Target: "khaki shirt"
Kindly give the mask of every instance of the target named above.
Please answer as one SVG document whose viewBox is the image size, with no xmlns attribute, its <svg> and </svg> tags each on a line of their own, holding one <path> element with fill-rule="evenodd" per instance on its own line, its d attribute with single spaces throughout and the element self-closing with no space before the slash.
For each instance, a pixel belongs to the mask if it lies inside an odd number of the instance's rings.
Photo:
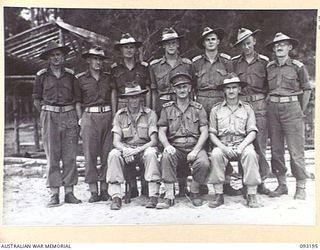
<svg viewBox="0 0 320 250">
<path fill-rule="evenodd" d="M 241 90 L 242 94 L 247 95 L 252 95 L 262 93 L 266 95 L 268 91 L 267 74 L 266 67 L 269 61 L 268 57 L 259 54 L 255 52 L 253 60 L 249 64 L 245 59 L 244 55 L 240 55 L 232 58 L 233 63 L 234 67 L 234 72 L 237 74 L 241 81 L 247 82 L 249 84 Z"/>
<path fill-rule="evenodd" d="M 245 137 L 249 133 L 252 131 L 258 131 L 256 124 L 255 114 L 253 110 L 249 104 L 240 100 L 239 100 L 237 108 L 233 110 L 228 106 L 226 101 L 221 102 L 216 104 L 212 109 L 210 115 L 210 123 L 209 132 L 215 134 L 218 138 L 230 135 L 241 136 Z"/>
<path fill-rule="evenodd" d="M 158 94 L 159 95 L 172 94 L 173 92 L 172 87 L 169 80 L 170 77 L 173 72 L 185 72 L 189 73 L 192 77 L 194 76 L 194 72 L 193 70 L 192 63 L 189 59 L 180 57 L 179 56 L 176 64 L 173 68 L 167 63 L 166 58 L 165 56 L 161 58 L 153 60 L 150 64 L 150 73 L 151 85 L 151 89 L 157 90 Z"/>
<path fill-rule="evenodd" d="M 233 67 L 231 59 L 229 55 L 223 53 L 219 53 L 216 57 L 213 63 L 210 62 L 206 55 L 200 55 L 192 59 L 194 65 L 197 88 L 198 91 L 205 90 L 217 90 L 218 86 L 222 83 L 224 79 L 227 74 L 233 71 Z"/>
<path fill-rule="evenodd" d="M 148 67 L 148 63 L 144 62 L 139 62 L 137 61 L 134 67 L 130 70 L 126 67 L 122 59 L 121 61 L 117 63 L 113 63 L 111 66 L 111 75 L 113 83 L 119 95 L 123 94 L 125 90 L 125 87 L 134 87 L 138 85 L 140 85 L 142 89 L 146 89 L 146 87 L 150 86 L 150 79 Z"/>
<path fill-rule="evenodd" d="M 308 90 L 311 89 L 311 86 L 308 72 L 304 64 L 299 61 L 288 58 L 284 65 L 280 66 L 277 61 L 271 61 L 267 66 L 267 75 L 269 90 L 269 94 L 273 96 L 289 96 L 298 95 L 302 94 L 304 90 Z"/>
<path fill-rule="evenodd" d="M 146 107 L 141 107 L 138 116 L 134 121 L 127 108 L 123 108 L 118 111 L 115 116 L 113 121 L 113 125 L 112 132 L 119 134 L 122 139 L 122 142 L 130 146 L 141 146 L 150 141 L 150 136 L 154 133 L 158 133 L 157 124 L 157 117 L 156 113 L 152 110 Z"/>
<path fill-rule="evenodd" d="M 32 97 L 40 100 L 42 105 L 43 104 L 61 106 L 70 105 L 76 102 L 80 101 L 80 91 L 78 86 L 76 83 L 76 78 L 73 71 L 67 68 L 63 68 L 60 77 L 58 78 L 54 75 L 49 67 L 37 72 L 34 85 Z"/>
<path fill-rule="evenodd" d="M 189 105 L 185 111 L 186 112 L 182 112 L 174 101 L 166 103 L 163 106 L 158 124 L 159 127 L 168 127 L 167 133 L 168 139 L 170 143 L 175 142 L 178 138 L 185 137 L 192 137 L 197 140 L 193 140 L 195 146 L 197 141 L 200 136 L 200 127 L 208 125 L 207 115 L 204 109 L 201 104 L 193 101 L 190 101 Z"/>
<path fill-rule="evenodd" d="M 76 76 L 78 80 L 77 83 L 79 87 L 81 95 L 81 103 L 84 107 L 97 106 L 107 105 L 111 105 L 111 91 L 114 87 L 110 80 L 110 76 L 106 74 L 101 72 L 100 77 L 98 81 L 93 77 L 91 75 L 89 71 L 80 73 Z"/>
</svg>

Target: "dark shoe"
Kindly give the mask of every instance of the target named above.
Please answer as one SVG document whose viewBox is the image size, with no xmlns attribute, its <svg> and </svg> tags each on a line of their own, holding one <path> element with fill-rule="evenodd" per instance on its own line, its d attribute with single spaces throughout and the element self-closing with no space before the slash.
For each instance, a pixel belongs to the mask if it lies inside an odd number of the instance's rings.
<svg viewBox="0 0 320 250">
<path fill-rule="evenodd" d="M 264 183 L 260 183 L 262 184 L 258 185 L 257 192 L 260 194 L 269 195 L 269 194 L 271 191 L 267 188 L 266 188 Z"/>
<path fill-rule="evenodd" d="M 286 194 L 288 194 L 288 190 L 287 185 L 281 184 L 275 189 L 276 190 L 270 192 L 269 195 L 269 197 L 278 197 L 284 194 L 288 195 Z"/>
<path fill-rule="evenodd" d="M 159 203 L 156 205 L 156 209 L 167 209 L 172 206 L 174 205 L 174 200 L 173 200 L 166 198 L 165 198 L 163 202 Z"/>
<path fill-rule="evenodd" d="M 148 208 L 156 208 L 156 207 L 158 203 L 158 198 L 156 197 L 150 197 L 145 207 Z"/>
<path fill-rule="evenodd" d="M 208 206 L 211 208 L 215 208 L 220 206 L 224 204 L 224 199 L 223 194 L 216 194 L 214 200 L 209 202 Z"/>
<path fill-rule="evenodd" d="M 205 184 L 201 184 L 199 188 L 199 193 L 200 195 L 204 195 L 209 193 L 208 186 Z"/>
<path fill-rule="evenodd" d="M 91 195 L 91 197 L 90 197 L 88 202 L 90 203 L 99 202 L 100 200 L 100 198 L 98 194 L 94 192 L 92 192 Z"/>
<path fill-rule="evenodd" d="M 100 200 L 103 201 L 108 201 L 110 197 L 107 190 L 102 190 L 100 193 Z"/>
<path fill-rule="evenodd" d="M 226 194 L 230 196 L 237 196 L 242 195 L 242 191 L 239 189 L 237 190 L 233 188 L 230 184 L 224 184 L 223 187 L 223 194 Z"/>
<path fill-rule="evenodd" d="M 65 194 L 65 203 L 76 204 L 78 204 L 82 202 L 82 201 L 76 198 L 72 192 Z"/>
<path fill-rule="evenodd" d="M 51 195 L 49 203 L 48 202 L 47 207 L 55 207 L 60 205 L 59 202 L 59 194 L 54 194 L 52 195 Z"/>
<path fill-rule="evenodd" d="M 122 203 L 121 198 L 117 197 L 113 197 L 115 198 L 112 198 L 112 202 L 110 207 L 112 211 L 113 210 L 120 210 L 122 205 Z"/>
<path fill-rule="evenodd" d="M 137 187 L 133 186 L 135 187 L 131 187 L 130 192 L 130 198 L 135 198 L 139 196 L 139 193 Z"/>
<path fill-rule="evenodd" d="M 306 195 L 305 188 L 297 187 L 296 190 L 294 197 L 294 199 L 303 200 L 307 199 L 306 198 Z"/>
<path fill-rule="evenodd" d="M 247 206 L 250 208 L 259 208 L 261 205 L 258 204 L 257 199 L 255 194 L 248 194 L 247 197 Z"/>
<path fill-rule="evenodd" d="M 193 205 L 196 206 L 201 206 L 202 204 L 202 200 L 199 193 L 190 193 L 190 197 Z"/>
</svg>

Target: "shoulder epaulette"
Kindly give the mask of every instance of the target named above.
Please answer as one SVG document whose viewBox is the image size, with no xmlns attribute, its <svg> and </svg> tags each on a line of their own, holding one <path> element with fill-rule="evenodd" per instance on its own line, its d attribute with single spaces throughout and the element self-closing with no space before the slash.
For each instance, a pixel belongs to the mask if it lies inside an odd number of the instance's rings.
<svg viewBox="0 0 320 250">
<path fill-rule="evenodd" d="M 195 108 L 200 109 L 202 108 L 202 104 L 199 103 L 194 101 L 190 101 L 190 104 L 195 107 Z"/>
<path fill-rule="evenodd" d="M 86 74 L 86 72 L 81 72 L 75 75 L 76 78 L 80 78 L 82 76 Z"/>
<path fill-rule="evenodd" d="M 114 63 L 109 67 L 113 68 L 117 67 L 118 64 L 116 62 Z"/>
<path fill-rule="evenodd" d="M 269 58 L 267 56 L 260 54 L 259 53 L 259 58 L 260 58 L 268 62 L 269 62 Z"/>
<path fill-rule="evenodd" d="M 196 62 L 198 60 L 202 58 L 202 55 L 199 55 L 195 57 L 192 59 L 192 62 Z"/>
<path fill-rule="evenodd" d="M 220 56 L 228 60 L 231 60 L 231 56 L 227 54 L 223 53 L 220 53 Z"/>
<path fill-rule="evenodd" d="M 174 103 L 174 101 L 170 101 L 170 102 L 165 103 L 161 106 L 163 107 L 166 108 L 164 107 L 169 107 L 173 105 Z"/>
<path fill-rule="evenodd" d="M 252 104 L 251 104 L 248 102 L 243 101 L 242 103 L 247 106 L 249 106 L 252 110 L 253 108 Z"/>
<path fill-rule="evenodd" d="M 292 62 L 292 63 L 300 68 L 301 67 L 304 65 L 303 63 L 297 60 L 293 59 Z"/>
<path fill-rule="evenodd" d="M 151 109 L 147 107 L 143 107 L 143 109 L 145 113 L 149 113 L 151 110 Z"/>
<path fill-rule="evenodd" d="M 232 56 L 231 60 L 235 60 L 240 58 L 241 56 L 241 54 L 238 55 L 233 57 Z"/>
<path fill-rule="evenodd" d="M 157 58 L 159 59 L 155 59 L 150 62 L 150 65 L 153 65 L 161 61 L 163 59 L 161 58 Z"/>
<path fill-rule="evenodd" d="M 101 72 L 106 75 L 110 75 L 112 73 L 109 71 L 103 71 L 105 72 Z"/>
<path fill-rule="evenodd" d="M 39 76 L 47 72 L 47 69 L 45 68 L 40 70 L 35 74 Z"/>
<path fill-rule="evenodd" d="M 192 61 L 190 59 L 186 58 L 182 58 L 182 62 L 189 64 L 192 64 Z"/>
<path fill-rule="evenodd" d="M 148 63 L 144 61 L 141 61 L 140 64 L 145 67 L 148 67 Z"/>
<path fill-rule="evenodd" d="M 268 68 L 269 67 L 275 64 L 275 61 L 272 61 L 268 63 L 266 67 Z"/>
<path fill-rule="evenodd" d="M 222 102 L 218 102 L 214 104 L 212 108 L 216 107 L 222 104 Z"/>
<path fill-rule="evenodd" d="M 71 74 L 74 74 L 75 73 L 72 69 L 68 68 L 65 68 L 65 71 Z"/>
</svg>

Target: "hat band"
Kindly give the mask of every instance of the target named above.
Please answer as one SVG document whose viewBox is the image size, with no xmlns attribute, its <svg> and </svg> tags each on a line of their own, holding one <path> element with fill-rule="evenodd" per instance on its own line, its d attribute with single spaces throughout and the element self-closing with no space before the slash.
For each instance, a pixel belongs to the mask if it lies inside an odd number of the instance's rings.
<svg viewBox="0 0 320 250">
<path fill-rule="evenodd" d="M 102 56 L 104 57 L 105 55 L 103 51 L 91 50 L 93 49 L 89 50 L 89 52 L 88 53 L 93 55 Z"/>
<path fill-rule="evenodd" d="M 120 40 L 120 44 L 134 43 L 137 41 L 132 37 L 128 38 L 123 38 Z"/>
<path fill-rule="evenodd" d="M 133 92 L 137 92 L 141 91 L 141 89 L 140 85 L 138 85 L 134 87 L 126 87 L 125 90 L 125 94 L 129 94 Z"/>
<path fill-rule="evenodd" d="M 250 36 L 254 33 L 252 32 L 244 32 L 238 35 L 238 40 L 240 40 L 244 38 L 245 37 Z"/>
<path fill-rule="evenodd" d="M 166 34 L 163 34 L 162 36 L 162 40 L 166 40 L 178 38 L 178 34 L 176 33 L 170 33 Z"/>
<path fill-rule="evenodd" d="M 234 78 L 226 79 L 224 80 L 224 84 L 235 83 L 240 82 L 240 79 L 237 77 L 232 77 Z"/>
</svg>

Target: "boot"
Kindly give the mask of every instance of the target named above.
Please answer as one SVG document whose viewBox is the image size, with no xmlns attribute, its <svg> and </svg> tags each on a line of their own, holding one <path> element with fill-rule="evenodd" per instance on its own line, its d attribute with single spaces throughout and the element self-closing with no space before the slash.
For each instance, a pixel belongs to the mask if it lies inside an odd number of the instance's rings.
<svg viewBox="0 0 320 250">
<path fill-rule="evenodd" d="M 266 188 L 264 183 L 260 183 L 262 184 L 258 185 L 257 192 L 260 194 L 269 195 L 269 194 L 271 191 L 267 188 Z"/>
<path fill-rule="evenodd" d="M 92 192 L 91 195 L 91 197 L 90 197 L 88 202 L 90 203 L 99 202 L 100 201 L 100 197 L 99 196 L 96 192 Z"/>
<path fill-rule="evenodd" d="M 180 197 L 186 197 L 184 196 L 189 194 L 189 192 L 187 186 L 187 179 L 185 178 L 181 179 L 179 179 L 179 184 L 178 182 L 179 189 L 179 193 L 175 196 Z"/>
<path fill-rule="evenodd" d="M 167 209 L 174 205 L 174 200 L 172 199 L 165 198 L 163 202 L 159 203 L 156 205 L 156 209 Z"/>
<path fill-rule="evenodd" d="M 249 208 L 256 208 L 260 207 L 260 206 L 257 201 L 256 194 L 248 194 L 247 197 L 247 204 Z"/>
<path fill-rule="evenodd" d="M 294 199 L 303 200 L 307 199 L 306 198 L 306 195 L 305 188 L 300 187 L 296 187 L 296 191 L 294 195 Z"/>
<path fill-rule="evenodd" d="M 239 189 L 237 190 L 233 188 L 230 184 L 231 183 L 227 183 L 223 185 L 223 193 L 228 195 L 231 196 L 237 196 L 242 195 L 242 191 Z"/>
<path fill-rule="evenodd" d="M 145 207 L 148 208 L 156 208 L 156 207 L 158 203 L 158 198 L 153 196 L 154 197 L 150 197 Z"/>
<path fill-rule="evenodd" d="M 50 198 L 50 200 L 47 205 L 47 207 L 55 207 L 60 205 L 59 202 L 60 204 L 59 199 L 59 194 L 52 194 Z"/>
<path fill-rule="evenodd" d="M 196 206 L 201 206 L 202 204 L 202 200 L 199 193 L 194 193 L 190 192 L 190 198 L 191 200 L 193 205 Z"/>
<path fill-rule="evenodd" d="M 117 197 L 113 197 L 115 198 L 112 198 L 112 202 L 110 208 L 112 210 L 120 210 L 122 205 L 122 203 L 121 198 Z"/>
<path fill-rule="evenodd" d="M 108 201 L 110 197 L 107 190 L 101 190 L 100 195 L 100 200 L 103 201 Z"/>
<path fill-rule="evenodd" d="M 223 194 L 216 194 L 214 200 L 209 202 L 209 205 L 207 205 L 211 208 L 215 208 L 220 206 L 224 204 L 224 199 Z"/>
<path fill-rule="evenodd" d="M 269 197 L 279 197 L 284 194 L 288 195 L 286 194 L 288 194 L 288 190 L 287 185 L 283 184 L 279 184 L 279 185 L 275 190 L 270 192 L 269 195 Z"/>
<path fill-rule="evenodd" d="M 65 203 L 73 204 L 77 204 L 82 203 L 82 201 L 76 198 L 72 192 L 68 192 L 70 193 L 65 194 Z"/>
</svg>

